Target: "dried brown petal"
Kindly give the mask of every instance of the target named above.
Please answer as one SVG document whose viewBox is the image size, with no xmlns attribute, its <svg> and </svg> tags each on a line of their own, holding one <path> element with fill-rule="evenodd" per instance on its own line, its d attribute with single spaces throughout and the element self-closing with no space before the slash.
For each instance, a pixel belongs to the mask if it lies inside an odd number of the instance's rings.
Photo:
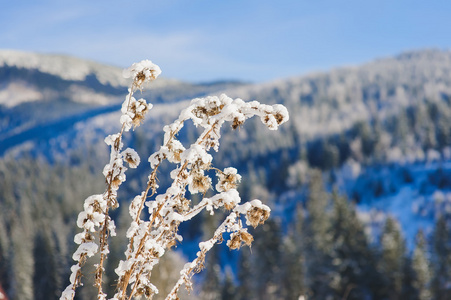
<svg viewBox="0 0 451 300">
<path fill-rule="evenodd" d="M 244 231 L 240 233 L 241 238 L 244 243 L 248 246 L 250 247 L 253 241 L 254 240 L 252 235 L 247 232 Z"/>
<path fill-rule="evenodd" d="M 132 168 L 136 168 L 138 166 L 139 162 L 131 153 L 126 153 L 124 159 L 128 164 L 129 162 L 130 167 Z"/>
<path fill-rule="evenodd" d="M 234 130 L 236 129 L 243 124 L 244 124 L 244 121 L 239 120 L 237 117 L 235 117 L 232 123 L 232 125 L 231 125 Z"/>
<path fill-rule="evenodd" d="M 204 193 L 209 189 L 211 184 L 209 179 L 210 178 L 206 176 L 201 174 L 195 174 L 193 178 L 192 185 L 194 189 L 202 193 Z"/>
<path fill-rule="evenodd" d="M 236 203 L 226 202 L 228 203 L 224 203 L 224 207 L 228 210 L 232 210 L 236 205 Z"/>
<path fill-rule="evenodd" d="M 240 248 L 241 244 L 241 239 L 239 235 L 237 234 L 232 234 L 231 238 L 227 244 L 228 246 L 231 250 L 238 249 Z"/>
<path fill-rule="evenodd" d="M 283 122 L 284 118 L 282 114 L 278 113 L 277 112 L 274 116 L 277 122 L 278 125 L 279 123 L 279 125 Z"/>
</svg>

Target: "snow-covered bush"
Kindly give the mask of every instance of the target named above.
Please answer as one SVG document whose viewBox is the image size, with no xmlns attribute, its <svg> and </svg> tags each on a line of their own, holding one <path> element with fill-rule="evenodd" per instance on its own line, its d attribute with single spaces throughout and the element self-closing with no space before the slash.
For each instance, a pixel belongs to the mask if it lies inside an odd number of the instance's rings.
<svg viewBox="0 0 451 300">
<path fill-rule="evenodd" d="M 240 99 L 232 99 L 224 95 L 194 99 L 173 123 L 164 127 L 164 141 L 160 149 L 149 157 L 151 170 L 145 190 L 131 201 L 129 212 L 132 219 L 126 234 L 129 241 L 124 258 L 115 270 L 118 277 L 116 293 L 112 299 L 119 300 L 130 299 L 137 296 L 145 296 L 148 300 L 159 291 L 149 280 L 152 271 L 166 251 L 183 239 L 177 232 L 180 224 L 191 219 L 205 209 L 211 214 L 222 208 L 230 212 L 209 240 L 200 243 L 196 258 L 181 270 L 179 279 L 166 299 L 178 299 L 177 293 L 183 284 L 188 290 L 192 287 L 191 276 L 203 269 L 206 254 L 216 243 L 223 241 L 223 233 L 229 233 L 230 238 L 226 245 L 231 249 L 239 249 L 243 244 L 250 245 L 253 239 L 246 226 L 256 227 L 269 217 L 270 208 L 257 199 L 243 204 L 236 188 L 242 178 L 232 166 L 221 170 L 213 167 L 211 149 L 218 152 L 221 127 L 228 121 L 233 129 L 240 127 L 249 117 L 258 116 L 270 130 L 275 130 L 289 118 L 287 110 L 283 105 L 265 105 L 256 101 L 246 102 Z M 111 147 L 110 160 L 103 171 L 107 184 L 105 193 L 88 197 L 84 203 L 84 209 L 78 216 L 77 225 L 83 230 L 73 238 L 79 246 L 72 257 L 77 262 L 71 268 L 70 285 L 64 290 L 60 299 L 74 299 L 76 288 L 82 285 L 82 272 L 82 268 L 88 258 L 99 253 L 99 260 L 95 265 L 95 284 L 99 300 L 108 298 L 103 289 L 104 264 L 109 252 L 108 238 L 115 235 L 115 225 L 109 214 L 110 209 L 118 208 L 117 190 L 126 179 L 125 171 L 129 168 L 136 168 L 140 162 L 140 158 L 134 149 L 127 148 L 123 151 L 123 135 L 131 129 L 141 125 L 145 116 L 153 107 L 143 99 L 134 99 L 134 93 L 138 90 L 142 90 L 145 84 L 156 79 L 161 73 L 160 68 L 149 60 L 145 60 L 124 71 L 124 77 L 134 79 L 122 107 L 120 121 L 122 125 L 120 133 L 109 135 L 104 141 Z M 176 137 L 188 119 L 192 121 L 196 127 L 201 127 L 203 131 L 195 143 L 186 148 Z M 158 169 L 164 160 L 176 165 L 170 174 L 173 181 L 169 188 L 163 193 L 158 194 Z M 199 193 L 203 196 L 199 203 L 192 203 L 188 196 Z M 207 173 L 212 169 L 218 177 L 215 185 Z M 215 187 L 217 192 L 213 197 L 206 197 L 206 192 Z M 149 218 L 141 219 L 143 209 L 148 209 Z"/>
</svg>

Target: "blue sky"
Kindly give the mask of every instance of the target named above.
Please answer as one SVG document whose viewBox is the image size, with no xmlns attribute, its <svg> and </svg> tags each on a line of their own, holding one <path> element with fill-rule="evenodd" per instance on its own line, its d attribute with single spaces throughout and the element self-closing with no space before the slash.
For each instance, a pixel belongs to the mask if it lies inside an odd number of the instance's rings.
<svg viewBox="0 0 451 300">
<path fill-rule="evenodd" d="M 451 45 L 451 1 L 385 0 L 345 0 L 280 0 L 276 1 L 256 0 L 162 0 L 158 1 L 148 0 L 128 1 L 78 0 L 27 0 L 7 1 L 3 0 L 0 6 L 0 48 L 42 52 L 68 54 L 101 62 L 124 67 L 142 59 L 150 59 L 161 66 L 164 76 L 193 82 L 226 79 L 236 79 L 256 82 L 267 81 L 345 65 L 353 65 L 415 49 L 432 48 L 449 49 Z"/>
</svg>

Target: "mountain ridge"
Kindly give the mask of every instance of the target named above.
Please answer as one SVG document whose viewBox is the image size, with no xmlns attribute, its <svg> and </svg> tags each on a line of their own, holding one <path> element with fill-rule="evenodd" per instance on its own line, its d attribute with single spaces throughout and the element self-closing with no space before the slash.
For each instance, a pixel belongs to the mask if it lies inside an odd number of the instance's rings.
<svg viewBox="0 0 451 300">
<path fill-rule="evenodd" d="M 180 82 L 157 87 L 153 85 L 141 95 L 154 105 L 141 126 L 124 135 L 124 146 L 134 148 L 143 161 L 138 168 L 127 170 L 127 181 L 122 185 L 118 199 L 121 208 L 127 208 L 129 200 L 141 193 L 150 169 L 145 159 L 163 144 L 163 126 L 172 122 L 189 103 L 191 98 L 223 93 L 246 100 L 256 100 L 267 104 L 280 103 L 286 105 L 290 113 L 290 121 L 276 132 L 267 130 L 258 118 L 251 119 L 235 130 L 227 125 L 222 127 L 220 152 L 211 151 L 215 168 L 235 167 L 243 179 L 238 187 L 242 202 L 258 198 L 272 208 L 270 222 L 281 227 L 284 240 L 288 237 L 296 219 L 295 213 L 301 208 L 308 222 L 310 211 L 307 204 L 321 202 L 322 192 L 312 196 L 318 186 L 331 195 L 343 195 L 344 203 L 348 200 L 365 227 L 365 233 L 378 256 L 384 227 L 390 219 L 400 226 L 399 239 L 409 254 L 415 244 L 415 234 L 421 230 L 430 238 L 438 219 L 451 211 L 451 57 L 450 51 L 427 50 L 412 52 L 370 62 L 361 66 L 346 67 L 259 84 L 246 84 L 230 82 L 195 84 Z M 3 189 L 11 195 L 2 212 L 8 221 L 10 202 L 22 209 L 29 199 L 44 213 L 53 212 L 49 224 L 54 224 L 57 231 L 64 227 L 53 221 L 64 216 L 64 223 L 72 226 L 86 193 L 104 191 L 104 178 L 101 174 L 110 154 L 103 138 L 120 130 L 120 109 L 122 95 L 106 94 L 106 103 L 83 101 L 63 97 L 65 92 L 78 94 L 81 85 L 93 88 L 89 80 L 78 82 L 78 91 L 56 90 L 60 86 L 69 87 L 73 82 L 51 74 L 62 85 L 39 81 L 48 73 L 15 68 L 37 80 L 36 88 L 47 85 L 59 94 L 48 99 L 19 103 L 10 107 L 0 104 L 0 168 L 4 161 L 14 167 L 3 167 Z M 180 234 L 187 237 L 179 248 L 188 257 L 195 257 L 205 220 L 196 219 L 188 226 L 180 228 Z M 200 131 L 188 121 L 176 137 L 186 148 L 195 141 Z M 80 167 L 83 173 L 75 179 L 39 183 L 40 176 L 60 176 L 54 170 L 75 171 Z M 159 190 L 164 191 L 171 183 L 170 172 L 174 165 L 162 164 L 158 170 Z M 219 266 L 238 263 L 227 249 L 219 255 Z M 296 242 L 303 243 L 312 237 L 300 228 L 295 237 Z M 68 191 L 53 199 L 53 184 Z M 13 168 L 24 158 L 25 164 L 19 174 Z M 68 233 L 64 232 L 61 245 L 67 245 Z M 11 179 L 18 179 L 17 187 L 9 188 Z M 320 209 L 331 217 L 330 205 Z M 129 213 L 124 209 L 114 216 L 119 218 Z M 32 158 L 33 169 L 28 166 L 27 158 Z M 22 237 L 23 229 L 17 226 L 18 236 Z M 30 184 L 30 189 L 23 189 L 23 183 Z M 0 75 L 0 95 L 3 86 Z M 315 172 L 318 176 L 313 186 Z M 356 237 L 347 234 L 352 241 Z"/>
</svg>

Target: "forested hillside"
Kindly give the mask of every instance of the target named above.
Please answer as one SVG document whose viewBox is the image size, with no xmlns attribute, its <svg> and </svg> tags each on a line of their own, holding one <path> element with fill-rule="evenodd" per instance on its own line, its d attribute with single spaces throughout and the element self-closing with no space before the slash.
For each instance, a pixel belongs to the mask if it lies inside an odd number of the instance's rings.
<svg viewBox="0 0 451 300">
<path fill-rule="evenodd" d="M 124 251 L 122 224 L 130 221 L 125 209 L 133 196 L 141 191 L 149 171 L 146 158 L 162 144 L 162 126 L 173 121 L 191 98 L 224 91 L 230 96 L 269 104 L 280 103 L 286 105 L 290 113 L 290 121 L 276 133 L 268 132 L 257 119 L 235 129 L 229 127 L 222 133 L 221 150 L 213 155 L 218 168 L 234 166 L 243 177 L 239 190 L 243 201 L 259 198 L 273 209 L 267 224 L 253 231 L 255 241 L 251 249 L 242 249 L 239 253 L 220 246 L 207 256 L 206 270 L 197 277 L 199 284 L 192 296 L 204 299 L 298 299 L 301 294 L 310 299 L 445 299 L 451 292 L 451 51 L 426 50 L 406 53 L 357 66 L 259 84 L 220 82 L 209 84 L 193 84 L 164 79 L 141 95 L 155 105 L 144 124 L 124 141 L 139 153 L 143 162 L 137 169 L 127 173 L 127 181 L 119 195 L 121 206 L 113 215 L 119 228 L 118 238 L 114 238 L 107 270 L 107 281 Z M 57 299 L 67 283 L 77 217 L 86 196 L 104 191 L 104 180 L 101 173 L 109 154 L 103 138 L 119 129 L 119 108 L 127 85 L 118 69 L 70 58 L 0 51 L 0 284 L 11 299 Z M 166 285 L 172 269 L 179 269 L 198 249 L 198 243 L 212 234 L 210 225 L 222 221 L 220 215 L 199 217 L 180 229 L 184 240 L 163 264 L 155 284 Z M 183 144 L 193 143 L 197 128 L 187 125 L 178 137 Z M 159 178 L 162 190 L 170 183 L 166 165 L 161 167 Z M 87 281 L 78 299 L 92 299 L 92 292 Z M 110 294 L 114 289 L 114 282 L 109 282 Z"/>
</svg>

